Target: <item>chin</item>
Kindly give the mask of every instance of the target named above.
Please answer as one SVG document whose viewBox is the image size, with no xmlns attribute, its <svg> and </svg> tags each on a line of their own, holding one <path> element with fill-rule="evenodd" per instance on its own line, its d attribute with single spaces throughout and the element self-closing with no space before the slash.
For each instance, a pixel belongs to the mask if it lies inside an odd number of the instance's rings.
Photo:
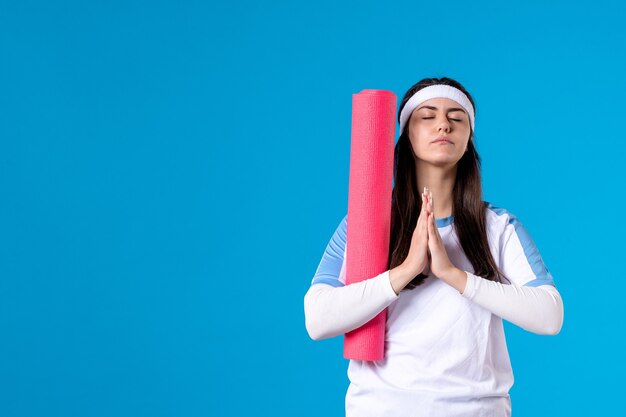
<svg viewBox="0 0 626 417">
<path fill-rule="evenodd" d="M 455 165 L 459 162 L 460 158 L 442 157 L 432 157 L 434 158 L 430 158 L 427 160 L 422 160 L 423 163 L 425 163 L 436 166 L 445 167 L 450 167 Z"/>
</svg>

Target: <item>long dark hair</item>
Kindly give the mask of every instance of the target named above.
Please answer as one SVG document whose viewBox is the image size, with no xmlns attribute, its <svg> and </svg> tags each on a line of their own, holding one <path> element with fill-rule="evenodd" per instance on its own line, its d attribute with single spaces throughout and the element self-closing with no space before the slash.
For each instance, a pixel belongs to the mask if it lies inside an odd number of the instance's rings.
<svg viewBox="0 0 626 417">
<path fill-rule="evenodd" d="M 454 217 L 453 225 L 464 253 L 471 263 L 474 269 L 473 273 L 484 278 L 500 282 L 503 275 L 496 264 L 489 248 L 485 219 L 487 203 L 483 201 L 480 168 L 480 158 L 474 145 L 474 132 L 470 127 L 470 138 L 467 151 L 458 162 L 456 176 L 452 194 L 452 213 Z M 394 157 L 394 187 L 392 193 L 391 231 L 388 264 L 389 269 L 399 265 L 405 260 L 408 254 L 412 237 L 421 209 L 421 192 L 417 190 L 415 158 L 408 134 L 408 121 L 395 146 Z M 398 112 L 398 118 L 407 101 L 419 90 L 431 85 L 440 84 L 453 86 L 465 93 L 477 113 L 473 98 L 460 83 L 450 78 L 442 78 L 426 78 L 413 85 L 405 94 Z M 422 284 L 427 276 L 420 272 L 403 290 L 410 290 Z"/>
</svg>

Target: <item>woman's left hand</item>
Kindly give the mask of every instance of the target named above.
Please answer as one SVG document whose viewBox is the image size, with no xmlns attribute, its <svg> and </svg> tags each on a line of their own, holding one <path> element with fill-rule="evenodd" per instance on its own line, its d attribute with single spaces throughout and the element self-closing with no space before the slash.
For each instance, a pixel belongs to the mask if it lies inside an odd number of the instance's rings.
<svg viewBox="0 0 626 417">
<path fill-rule="evenodd" d="M 430 271 L 438 278 L 443 279 L 449 275 L 456 267 L 453 265 L 448 256 L 442 239 L 438 231 L 435 219 L 432 197 L 432 192 L 427 194 L 428 198 L 428 209 L 429 213 L 428 218 L 428 246 L 430 253 Z"/>
</svg>

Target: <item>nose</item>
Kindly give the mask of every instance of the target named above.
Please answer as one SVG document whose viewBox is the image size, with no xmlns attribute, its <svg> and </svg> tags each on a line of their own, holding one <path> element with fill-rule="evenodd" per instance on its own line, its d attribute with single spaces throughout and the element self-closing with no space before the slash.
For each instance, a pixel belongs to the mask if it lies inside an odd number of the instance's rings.
<svg viewBox="0 0 626 417">
<path fill-rule="evenodd" d="M 450 123 L 445 116 L 439 121 L 438 126 L 438 131 L 442 131 L 449 132 L 450 130 Z"/>
</svg>

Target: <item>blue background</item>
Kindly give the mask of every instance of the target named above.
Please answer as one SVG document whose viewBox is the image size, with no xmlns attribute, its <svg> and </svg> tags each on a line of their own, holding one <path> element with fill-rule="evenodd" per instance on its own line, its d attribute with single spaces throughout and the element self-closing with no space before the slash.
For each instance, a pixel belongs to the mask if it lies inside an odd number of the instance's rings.
<svg viewBox="0 0 626 417">
<path fill-rule="evenodd" d="M 624 10 L 617 2 L 490 3 L 470 2 L 261 2 L 125 1 L 43 2 L 2 0 L 0 12 L 0 415 L 5 416 L 295 416 L 343 415 L 348 361 L 343 358 L 343 338 L 311 341 L 304 326 L 303 298 L 331 235 L 347 211 L 351 109 L 352 94 L 366 88 L 393 90 L 400 101 L 406 89 L 423 77 L 448 76 L 459 80 L 477 100 L 476 141 L 482 159 L 485 199 L 516 214 L 533 237 L 564 299 L 565 323 L 559 336 L 539 336 L 505 323 L 515 382 L 511 392 L 514 416 L 580 416 L 620 412 L 624 366 L 622 255 L 624 227 L 620 217 L 623 195 L 625 95 Z"/>
</svg>

